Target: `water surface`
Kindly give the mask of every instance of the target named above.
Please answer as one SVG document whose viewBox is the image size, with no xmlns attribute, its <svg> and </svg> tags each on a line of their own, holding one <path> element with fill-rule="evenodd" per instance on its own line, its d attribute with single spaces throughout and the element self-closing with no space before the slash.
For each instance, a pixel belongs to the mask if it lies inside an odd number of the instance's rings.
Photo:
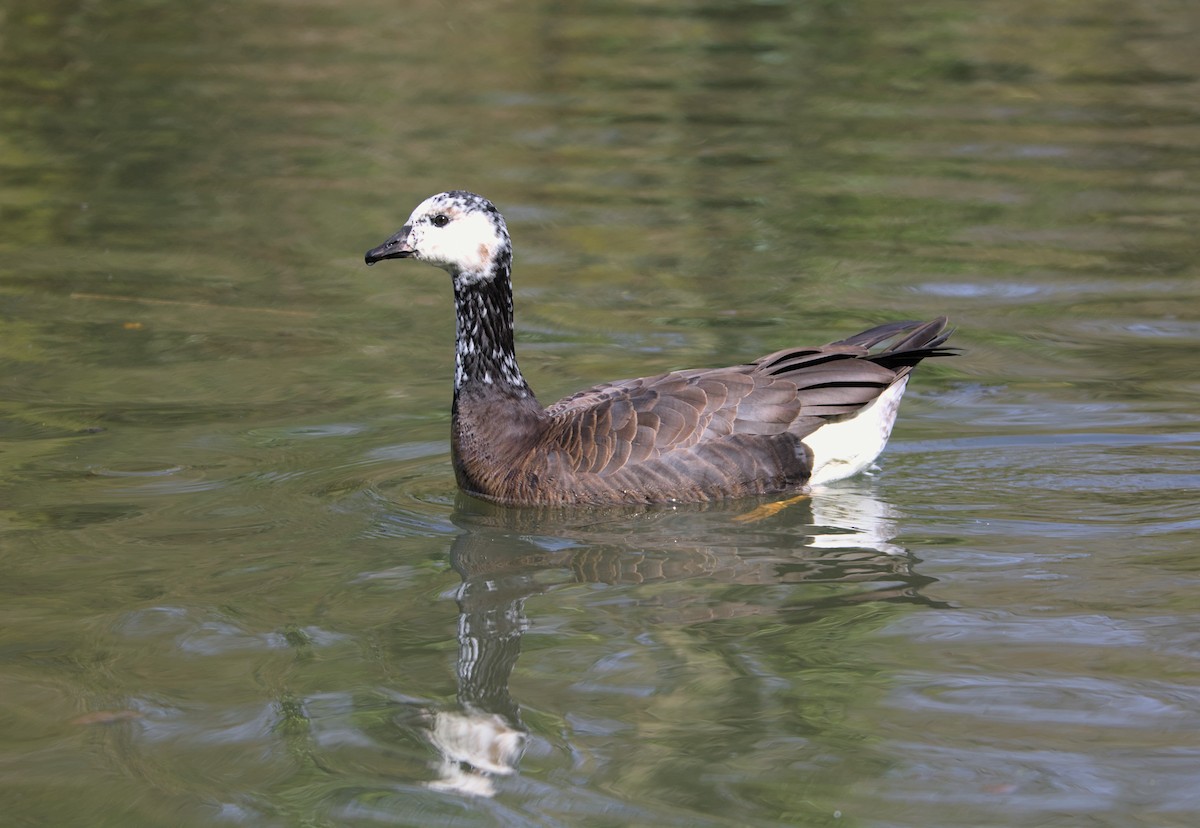
<svg viewBox="0 0 1200 828">
<path fill-rule="evenodd" d="M 102 4 L 10 2 L 0 43 L 0 807 L 13 825 L 1193 825 L 1200 817 L 1200 664 L 1198 450 L 1200 72 L 1195 11 L 1173 3 L 668 4 L 247 3 L 209 7 L 129 0 Z M 777 511 L 758 501 L 672 509 L 564 512 L 495 509 L 456 495 L 447 448 L 453 317 L 446 275 L 407 261 L 365 270 L 360 254 L 390 234 L 425 195 L 460 186 L 489 195 L 515 234 L 518 347 L 524 371 L 544 402 L 601 380 L 745 360 L 787 345 L 830 341 L 887 320 L 950 315 L 965 356 L 921 366 L 880 469 Z"/>
</svg>

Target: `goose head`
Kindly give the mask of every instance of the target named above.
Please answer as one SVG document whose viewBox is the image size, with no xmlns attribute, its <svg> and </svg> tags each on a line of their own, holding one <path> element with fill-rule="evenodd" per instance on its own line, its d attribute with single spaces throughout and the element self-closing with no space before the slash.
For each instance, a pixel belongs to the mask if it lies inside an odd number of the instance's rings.
<svg viewBox="0 0 1200 828">
<path fill-rule="evenodd" d="M 431 196 L 416 207 L 402 228 L 382 244 L 366 252 L 365 259 L 367 266 L 384 259 L 399 258 L 413 258 L 444 269 L 458 282 L 465 285 L 494 278 L 502 268 L 506 273 L 511 257 L 511 243 L 504 220 L 492 203 L 482 196 L 464 191 L 448 191 Z"/>
</svg>

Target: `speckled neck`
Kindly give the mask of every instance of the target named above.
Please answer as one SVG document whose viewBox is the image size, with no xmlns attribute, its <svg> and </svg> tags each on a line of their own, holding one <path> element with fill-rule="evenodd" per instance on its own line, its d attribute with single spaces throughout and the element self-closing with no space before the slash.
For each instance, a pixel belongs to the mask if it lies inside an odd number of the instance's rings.
<svg viewBox="0 0 1200 828">
<path fill-rule="evenodd" d="M 456 312 L 456 363 L 454 387 L 456 396 L 467 391 L 499 393 L 520 398 L 532 397 L 532 392 L 522 375 L 516 361 L 513 332 L 513 301 L 511 283 L 511 250 L 502 250 L 491 263 L 491 272 L 487 275 L 460 273 L 453 276 Z"/>
</svg>

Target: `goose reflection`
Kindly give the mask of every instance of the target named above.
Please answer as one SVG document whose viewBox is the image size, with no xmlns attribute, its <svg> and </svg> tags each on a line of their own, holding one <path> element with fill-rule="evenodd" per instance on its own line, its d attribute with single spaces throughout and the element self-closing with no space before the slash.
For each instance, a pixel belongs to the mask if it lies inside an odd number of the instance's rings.
<svg viewBox="0 0 1200 828">
<path fill-rule="evenodd" d="M 657 622 L 679 626 L 710 620 L 771 613 L 798 624 L 809 615 L 834 606 L 873 601 L 932 603 L 919 594 L 920 587 L 935 580 L 914 573 L 914 560 L 893 540 L 897 532 L 894 511 L 864 487 L 845 486 L 798 500 L 783 508 L 770 503 L 748 513 L 745 503 L 649 509 L 638 513 L 500 508 L 461 496 L 452 519 L 463 532 L 453 542 L 450 562 L 463 579 L 456 595 L 459 611 L 456 709 L 435 711 L 428 721 L 428 739 L 438 752 L 437 779 L 427 784 L 434 789 L 477 796 L 493 796 L 496 779 L 515 773 L 529 737 L 517 703 L 508 686 L 529 624 L 524 605 L 529 597 L 568 583 L 638 584 L 703 579 L 731 585 L 844 584 L 848 587 L 781 607 L 728 598 L 714 602 L 711 593 L 673 592 L 650 599 Z"/>
<path fill-rule="evenodd" d="M 457 681 L 458 710 L 441 710 L 434 713 L 430 739 L 440 756 L 438 779 L 428 784 L 435 789 L 491 797 L 495 791 L 493 778 L 513 773 L 524 749 L 527 735 L 518 706 L 509 693 L 509 679 L 520 652 L 521 636 L 529 625 L 524 611 L 525 598 L 537 590 L 527 572 L 504 572 L 502 567 L 490 570 L 481 551 L 489 545 L 488 537 L 468 531 L 455 539 L 451 554 L 452 564 L 464 579 L 455 596 L 459 607 Z"/>
</svg>

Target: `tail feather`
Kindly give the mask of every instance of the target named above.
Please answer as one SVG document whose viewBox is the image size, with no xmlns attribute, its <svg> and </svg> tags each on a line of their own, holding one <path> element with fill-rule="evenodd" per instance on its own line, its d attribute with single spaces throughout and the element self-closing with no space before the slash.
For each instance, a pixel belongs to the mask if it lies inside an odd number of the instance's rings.
<svg viewBox="0 0 1200 828">
<path fill-rule="evenodd" d="M 958 355 L 959 349 L 941 347 L 955 331 L 948 326 L 946 317 L 941 316 L 927 322 L 907 321 L 890 323 L 873 328 L 832 344 L 870 349 L 892 340 L 885 348 L 866 357 L 871 362 L 892 369 L 914 366 L 926 358 Z"/>
</svg>

